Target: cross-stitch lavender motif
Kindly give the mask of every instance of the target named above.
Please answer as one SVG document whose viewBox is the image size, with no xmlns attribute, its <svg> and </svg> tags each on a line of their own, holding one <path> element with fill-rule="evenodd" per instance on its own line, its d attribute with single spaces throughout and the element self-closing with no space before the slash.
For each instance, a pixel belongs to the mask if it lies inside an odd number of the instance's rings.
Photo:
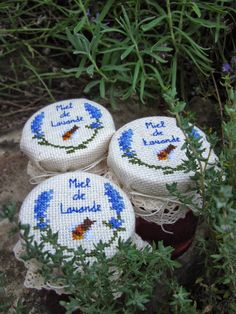
<svg viewBox="0 0 236 314">
<path fill-rule="evenodd" d="M 133 149 L 132 151 L 131 145 L 133 141 L 132 139 L 133 135 L 133 131 L 132 129 L 128 129 L 128 130 L 123 131 L 121 135 L 118 140 L 119 145 L 120 149 L 124 154 L 124 155 L 128 157 L 132 157 L 136 155 L 136 153 Z"/>
<path fill-rule="evenodd" d="M 103 223 L 106 225 L 110 228 L 114 230 L 115 234 L 114 235 L 115 238 L 117 236 L 117 232 L 124 231 L 125 229 L 126 228 L 122 228 L 122 223 L 123 225 L 124 221 L 121 217 L 122 212 L 125 208 L 125 206 L 123 198 L 117 190 L 109 183 L 105 183 L 104 186 L 105 190 L 104 194 L 108 197 L 108 201 L 111 205 L 110 209 L 115 211 L 117 216 L 115 217 L 111 217 L 109 221 Z"/>
<path fill-rule="evenodd" d="M 77 150 L 86 149 L 89 143 L 93 141 L 101 129 L 104 128 L 103 123 L 99 120 L 102 116 L 101 110 L 92 105 L 88 103 L 84 103 L 84 108 L 89 114 L 91 119 L 95 119 L 95 121 L 85 126 L 85 128 L 91 129 L 94 132 L 91 136 L 76 146 L 70 145 L 67 146 L 55 144 L 48 141 L 42 129 L 43 120 L 45 116 L 44 111 L 35 117 L 31 124 L 31 129 L 34 136 L 33 139 L 38 139 L 38 145 L 44 145 L 49 146 L 60 149 L 65 149 L 67 154 L 73 153 Z M 75 125 L 74 127 L 66 132 L 62 136 L 63 141 L 66 141 L 71 138 L 72 135 L 79 127 Z"/>
<path fill-rule="evenodd" d="M 109 219 L 109 224 L 111 225 L 113 229 L 119 229 L 122 225 L 124 222 L 124 220 L 120 219 L 116 219 L 115 217 L 111 217 L 110 221 Z"/>
<path fill-rule="evenodd" d="M 45 116 L 44 112 L 42 112 L 35 116 L 35 117 L 31 124 L 31 130 L 34 135 L 35 138 L 39 138 L 39 139 L 43 137 L 45 135 L 43 131 L 42 130 L 42 126 L 43 120 Z"/>
<path fill-rule="evenodd" d="M 127 158 L 129 163 L 134 164 L 132 165 L 144 166 L 150 169 L 162 170 L 164 174 L 169 174 L 174 172 L 172 171 L 180 171 L 185 170 L 185 166 L 182 164 L 180 164 L 175 167 L 158 165 L 159 164 L 149 164 L 141 160 L 138 156 L 135 150 L 132 149 L 133 137 L 134 134 L 132 129 L 128 129 L 128 130 L 123 131 L 121 135 L 118 139 L 119 148 L 123 153 L 122 158 Z"/>
<path fill-rule="evenodd" d="M 40 193 L 38 197 L 35 201 L 34 212 L 34 218 L 36 219 L 37 223 L 36 227 L 37 226 L 40 229 L 45 229 L 48 225 L 49 221 L 47 218 L 47 214 L 46 212 L 48 208 L 53 197 L 53 190 L 51 189 L 47 191 L 45 191 Z"/>
<path fill-rule="evenodd" d="M 117 215 L 118 215 L 122 212 L 125 207 L 125 205 L 122 197 L 118 191 L 109 183 L 105 183 L 104 185 L 105 189 L 105 195 L 109 196 L 108 197 L 108 200 L 111 205 L 111 209 L 116 211 Z"/>
<path fill-rule="evenodd" d="M 89 127 L 93 129 L 96 129 L 102 127 L 102 123 L 100 122 L 94 122 L 90 124 Z"/>
<path fill-rule="evenodd" d="M 100 119 L 102 116 L 101 110 L 94 106 L 88 103 L 85 103 L 84 106 L 86 111 L 90 114 L 90 118 L 95 119 Z"/>
</svg>

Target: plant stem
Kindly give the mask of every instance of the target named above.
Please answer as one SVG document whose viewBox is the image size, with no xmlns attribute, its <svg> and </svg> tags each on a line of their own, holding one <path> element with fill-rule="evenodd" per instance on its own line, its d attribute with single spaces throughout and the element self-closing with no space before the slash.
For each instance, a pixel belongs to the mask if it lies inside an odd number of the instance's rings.
<svg viewBox="0 0 236 314">
<path fill-rule="evenodd" d="M 204 208 L 205 204 L 205 183 L 204 168 L 201 161 L 199 160 L 198 155 L 198 154 L 195 148 L 192 144 L 187 134 L 183 128 L 181 126 L 181 121 L 179 113 L 175 113 L 176 119 L 178 124 L 181 128 L 182 132 L 183 132 L 186 139 L 186 140 L 191 148 L 191 149 L 198 164 L 200 171 L 200 186 L 201 194 L 203 202 L 202 204 L 202 208 Z M 174 106 L 174 104 L 171 105 Z"/>
<path fill-rule="evenodd" d="M 178 51 L 178 50 L 175 37 L 173 29 L 173 25 L 172 16 L 170 5 L 170 1 L 168 0 L 166 1 L 167 7 L 167 14 L 169 27 L 171 35 L 173 45 L 176 51 Z"/>
</svg>

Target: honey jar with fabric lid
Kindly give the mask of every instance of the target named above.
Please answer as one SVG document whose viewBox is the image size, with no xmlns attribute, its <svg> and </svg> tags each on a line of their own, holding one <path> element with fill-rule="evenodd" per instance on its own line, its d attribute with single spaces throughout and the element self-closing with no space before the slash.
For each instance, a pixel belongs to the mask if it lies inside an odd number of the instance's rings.
<svg viewBox="0 0 236 314">
<path fill-rule="evenodd" d="M 48 176 L 76 170 L 89 171 L 94 173 L 101 174 L 106 166 L 106 156 L 110 140 L 115 131 L 115 126 L 111 115 L 106 108 L 93 101 L 87 99 L 79 98 L 75 99 L 63 100 L 46 106 L 41 109 L 30 117 L 26 123 L 23 129 L 20 145 L 21 150 L 27 155 L 30 161 L 28 165 L 28 174 L 33 178 L 38 179 L 37 183 L 41 181 L 40 178 L 44 179 Z"/>
<path fill-rule="evenodd" d="M 143 239 L 150 242 L 155 241 L 163 241 L 165 245 L 172 245 L 175 250 L 172 257 L 178 257 L 189 247 L 193 240 L 195 231 L 197 224 L 197 220 L 191 208 L 186 207 L 176 197 L 172 196 L 166 186 L 177 182 L 177 188 L 179 192 L 192 196 L 197 204 L 201 204 L 201 199 L 197 192 L 193 190 L 193 182 L 191 179 L 193 172 L 184 172 L 183 161 L 187 159 L 186 152 L 182 147 L 185 141 L 185 136 L 181 129 L 177 126 L 175 118 L 160 116 L 153 117 L 147 117 L 135 120 L 121 127 L 114 135 L 109 146 L 108 161 L 109 171 L 107 175 L 120 184 L 122 188 L 129 196 L 135 209 L 136 221 L 136 231 Z M 205 150 L 203 154 L 207 157 L 210 150 L 210 146 L 203 131 L 196 127 L 192 127 L 193 137 L 201 137 L 201 145 Z M 213 152 L 210 155 L 209 162 L 213 162 L 216 157 Z"/>
</svg>

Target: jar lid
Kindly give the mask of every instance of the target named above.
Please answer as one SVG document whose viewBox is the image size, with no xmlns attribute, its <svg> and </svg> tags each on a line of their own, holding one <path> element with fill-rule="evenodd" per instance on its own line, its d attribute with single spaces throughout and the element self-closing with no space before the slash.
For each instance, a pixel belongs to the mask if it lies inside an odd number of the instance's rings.
<svg viewBox="0 0 236 314">
<path fill-rule="evenodd" d="M 111 114 L 102 106 L 92 101 L 85 99 L 72 99 L 57 102 L 49 105 L 41 109 L 37 112 L 28 120 L 24 126 L 20 145 L 21 149 L 30 159 L 34 165 L 48 171 L 66 171 L 80 169 L 89 165 L 104 156 L 107 151 L 110 139 L 115 131 L 114 123 Z"/>
<path fill-rule="evenodd" d="M 120 128 L 113 137 L 110 144 L 107 163 L 123 186 L 129 190 L 149 195 L 162 196 L 170 195 L 165 185 L 177 182 L 179 191 L 184 192 L 188 190 L 191 184 L 191 180 L 192 172 L 184 173 L 182 164 L 183 160 L 187 160 L 186 151 L 181 149 L 185 141 L 185 137 L 182 131 L 176 124 L 176 119 L 162 116 L 148 117 L 135 120 Z M 205 134 L 198 127 L 193 127 L 193 136 L 198 137 L 202 136 L 202 148 L 205 148 L 204 156 L 207 157 L 211 145 L 207 142 Z M 210 157 L 210 161 L 216 160 L 213 152 Z"/>
<path fill-rule="evenodd" d="M 105 253 L 107 257 L 113 256 L 117 250 L 118 239 L 125 241 L 129 239 L 134 233 L 135 225 L 135 218 L 133 208 L 128 198 L 121 189 L 106 179 L 100 176 L 83 172 L 71 172 L 55 176 L 41 183 L 31 191 L 24 201 L 20 210 L 19 220 L 21 224 L 28 224 L 30 227 L 30 236 L 34 235 L 34 240 L 39 243 L 41 240 L 41 234 L 50 227 L 53 233 L 58 232 L 58 243 L 63 246 L 69 249 L 76 249 L 80 246 L 93 256 L 96 252 L 95 247 L 101 240 L 105 247 Z M 52 245 L 47 244 L 44 249 L 53 251 Z"/>
</svg>

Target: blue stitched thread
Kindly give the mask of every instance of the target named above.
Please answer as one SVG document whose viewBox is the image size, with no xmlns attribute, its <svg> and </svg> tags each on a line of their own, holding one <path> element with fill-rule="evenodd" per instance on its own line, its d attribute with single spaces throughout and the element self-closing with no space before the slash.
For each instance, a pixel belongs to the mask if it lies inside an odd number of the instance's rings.
<svg viewBox="0 0 236 314">
<path fill-rule="evenodd" d="M 133 133 L 132 129 L 130 129 L 123 131 L 123 132 L 118 140 L 119 146 L 121 150 L 122 151 L 123 151 L 125 155 L 129 157 L 133 157 L 136 153 L 133 149 L 132 151 L 131 144 L 133 141 L 132 139 Z"/>
<path fill-rule="evenodd" d="M 113 229 L 119 229 L 123 223 L 124 221 L 125 220 L 117 219 L 114 217 L 112 217 L 109 221 L 109 223 Z"/>
<path fill-rule="evenodd" d="M 198 131 L 194 128 L 193 128 L 191 132 L 192 136 L 197 139 L 199 139 L 201 136 Z"/>
<path fill-rule="evenodd" d="M 38 198 L 35 200 L 34 213 L 34 217 L 37 221 L 37 227 L 41 229 L 45 229 L 49 222 L 49 220 L 47 219 L 45 219 L 47 215 L 46 214 L 47 208 L 48 208 L 53 197 L 53 191 L 51 188 L 49 191 L 45 191 L 39 194 Z"/>
<path fill-rule="evenodd" d="M 44 136 L 45 135 L 41 128 L 42 126 L 43 120 L 45 116 L 44 112 L 41 112 L 41 113 L 37 115 L 34 119 L 31 124 L 31 128 L 32 132 L 36 138 L 40 138 Z"/>
<path fill-rule="evenodd" d="M 117 215 L 118 215 L 122 212 L 125 207 L 125 205 L 122 197 L 117 190 L 113 188 L 113 186 L 109 183 L 105 183 L 104 186 L 105 190 L 105 194 L 106 196 L 107 194 L 109 203 L 111 203 L 112 207 L 111 209 L 116 211 Z"/>
<path fill-rule="evenodd" d="M 90 126 L 92 129 L 96 129 L 101 127 L 102 125 L 102 123 L 100 122 L 94 122 L 90 124 Z"/>
<path fill-rule="evenodd" d="M 90 118 L 95 119 L 100 119 L 102 116 L 101 110 L 90 104 L 89 103 L 85 103 L 84 106 L 86 111 L 90 114 Z"/>
</svg>

